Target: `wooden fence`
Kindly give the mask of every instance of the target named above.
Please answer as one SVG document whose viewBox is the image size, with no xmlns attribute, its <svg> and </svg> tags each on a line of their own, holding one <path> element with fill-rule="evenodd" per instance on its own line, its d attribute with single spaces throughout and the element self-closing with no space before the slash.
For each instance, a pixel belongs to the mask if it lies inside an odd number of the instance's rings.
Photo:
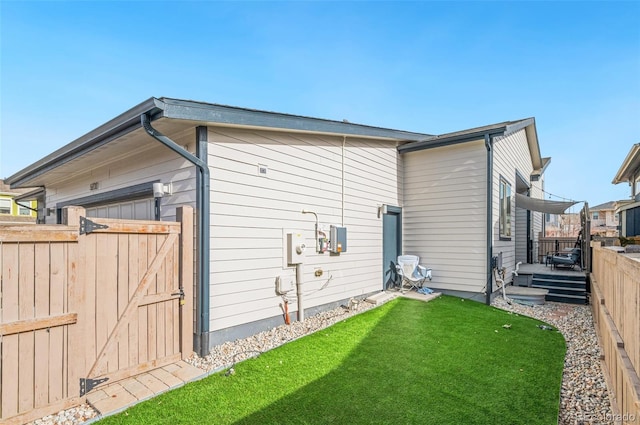
<svg viewBox="0 0 640 425">
<path fill-rule="evenodd" d="M 611 385 L 620 413 L 621 422 L 631 424 L 640 424 L 640 379 L 637 375 L 640 371 L 640 258 L 634 258 L 630 255 L 619 253 L 614 249 L 602 247 L 593 242 L 593 271 L 591 278 L 593 316 L 595 321 Z"/>
<path fill-rule="evenodd" d="M 23 227 L 0 227 L 0 423 L 20 424 L 81 403 L 85 394 L 102 383 L 115 381 L 190 356 L 193 348 L 193 212 L 189 206 L 178 210 L 179 222 L 140 221 L 84 218 L 84 209 L 68 206 L 65 225 L 42 225 Z"/>
<path fill-rule="evenodd" d="M 562 253 L 574 248 L 577 238 L 575 237 L 545 237 L 541 235 L 538 239 L 537 244 L 538 263 L 545 263 L 546 255 L 552 255 L 556 253 Z"/>
</svg>

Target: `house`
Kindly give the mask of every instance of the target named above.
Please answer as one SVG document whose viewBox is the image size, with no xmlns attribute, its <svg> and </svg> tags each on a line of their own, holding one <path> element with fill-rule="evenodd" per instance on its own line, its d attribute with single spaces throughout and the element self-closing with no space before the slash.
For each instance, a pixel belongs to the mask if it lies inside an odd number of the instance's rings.
<svg viewBox="0 0 640 425">
<path fill-rule="evenodd" d="M 547 237 L 571 237 L 576 238 L 579 236 L 582 226 L 579 213 L 569 213 L 565 214 L 547 214 L 545 218 L 544 235 Z"/>
<path fill-rule="evenodd" d="M 615 211 L 619 216 L 620 230 L 620 236 L 627 237 L 640 236 L 640 143 L 636 143 L 631 148 L 628 154 L 624 160 L 612 182 L 613 184 L 617 184 L 625 182 L 629 184 L 631 190 L 630 197 L 631 201 L 618 206 Z"/>
<path fill-rule="evenodd" d="M 618 237 L 618 228 L 619 222 L 618 215 L 615 211 L 619 203 L 615 201 L 611 201 L 606 203 L 594 206 L 589 208 L 589 215 L 591 219 L 591 235 L 597 235 L 607 237 Z"/>
<path fill-rule="evenodd" d="M 244 337 L 283 323 L 282 301 L 292 300 L 290 310 L 312 314 L 385 289 L 389 284 L 391 265 L 402 252 L 416 254 L 434 270 L 433 289 L 489 302 L 494 287 L 491 265 L 500 253 L 505 268 L 512 269 L 517 261 L 535 261 L 530 247 L 543 227 L 543 213 L 530 210 L 543 207 L 544 171 L 550 160 L 541 156 L 533 117 L 438 136 L 314 118 L 168 98 L 151 98 L 8 178 L 13 188 L 36 186 L 44 190 L 47 223 L 61 222 L 61 208 L 72 204 L 86 207 L 88 217 L 131 218 L 173 220 L 177 205 L 194 205 L 197 213 L 195 350 L 202 354 L 221 342 Z"/>
<path fill-rule="evenodd" d="M 32 189 L 13 189 L 0 178 L 0 224 L 13 224 L 36 223 L 37 200 L 23 200 L 23 195 L 32 193 Z"/>
</svg>

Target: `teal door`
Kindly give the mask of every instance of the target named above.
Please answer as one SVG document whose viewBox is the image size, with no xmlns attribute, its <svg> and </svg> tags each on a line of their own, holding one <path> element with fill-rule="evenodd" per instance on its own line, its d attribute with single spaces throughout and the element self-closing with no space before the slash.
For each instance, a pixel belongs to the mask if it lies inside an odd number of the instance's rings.
<svg viewBox="0 0 640 425">
<path fill-rule="evenodd" d="M 397 258 L 401 253 L 401 208 L 388 206 L 387 211 L 383 216 L 383 289 L 388 289 L 394 286 L 396 278 L 395 265 Z"/>
</svg>

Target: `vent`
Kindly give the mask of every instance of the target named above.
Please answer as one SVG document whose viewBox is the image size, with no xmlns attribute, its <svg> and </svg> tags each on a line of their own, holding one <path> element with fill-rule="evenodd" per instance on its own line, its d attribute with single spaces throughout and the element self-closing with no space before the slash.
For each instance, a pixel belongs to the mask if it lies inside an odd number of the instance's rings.
<svg viewBox="0 0 640 425">
<path fill-rule="evenodd" d="M 258 164 L 258 175 L 263 176 L 267 176 L 268 172 L 268 167 L 269 166 L 265 165 Z"/>
</svg>

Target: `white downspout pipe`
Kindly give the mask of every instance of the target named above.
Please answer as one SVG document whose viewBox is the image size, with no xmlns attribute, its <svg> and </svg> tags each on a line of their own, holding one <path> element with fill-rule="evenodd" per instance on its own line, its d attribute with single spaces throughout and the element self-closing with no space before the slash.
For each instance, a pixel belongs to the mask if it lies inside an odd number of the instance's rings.
<svg viewBox="0 0 640 425">
<path fill-rule="evenodd" d="M 303 263 L 297 263 L 296 266 L 296 279 L 297 301 L 297 306 L 298 310 L 297 314 L 299 322 L 304 322 L 303 293 L 302 289 L 303 281 Z"/>
</svg>

